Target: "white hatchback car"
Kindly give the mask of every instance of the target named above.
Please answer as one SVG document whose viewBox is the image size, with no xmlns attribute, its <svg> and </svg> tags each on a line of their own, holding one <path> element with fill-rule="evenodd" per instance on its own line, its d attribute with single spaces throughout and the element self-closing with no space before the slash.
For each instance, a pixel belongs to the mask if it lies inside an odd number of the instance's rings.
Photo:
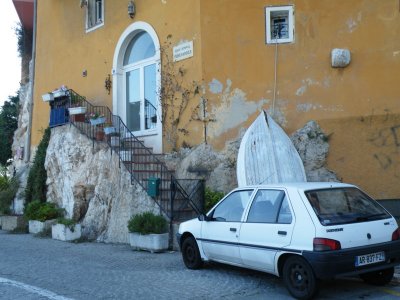
<svg viewBox="0 0 400 300">
<path fill-rule="evenodd" d="M 400 264 L 400 233 L 396 220 L 377 202 L 351 184 L 330 183 L 294 183 L 237 188 L 228 194 L 205 215 L 201 215 L 197 218 L 180 224 L 177 236 L 181 248 L 184 264 L 191 269 L 199 269 L 204 261 L 214 261 L 264 271 L 282 277 L 287 289 L 293 297 L 300 299 L 309 299 L 316 295 L 318 279 L 326 279 L 341 276 L 359 275 L 365 282 L 382 285 L 391 281 L 394 271 L 394 266 Z"/>
</svg>

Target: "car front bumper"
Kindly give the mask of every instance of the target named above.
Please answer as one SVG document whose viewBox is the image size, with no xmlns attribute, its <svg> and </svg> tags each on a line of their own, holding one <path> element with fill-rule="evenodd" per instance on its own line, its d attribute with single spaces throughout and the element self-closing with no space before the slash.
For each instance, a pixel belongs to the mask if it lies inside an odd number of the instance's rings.
<svg viewBox="0 0 400 300">
<path fill-rule="evenodd" d="M 333 278 L 339 276 L 351 276 L 369 272 L 376 271 L 389 268 L 400 264 L 400 240 L 374 245 L 353 248 L 333 251 L 325 251 L 321 252 L 309 251 L 304 251 L 302 254 L 305 259 L 309 262 L 318 278 L 323 279 Z M 385 261 L 383 262 L 357 267 L 355 265 L 356 256 L 379 252 L 384 250 L 385 254 Z"/>
</svg>

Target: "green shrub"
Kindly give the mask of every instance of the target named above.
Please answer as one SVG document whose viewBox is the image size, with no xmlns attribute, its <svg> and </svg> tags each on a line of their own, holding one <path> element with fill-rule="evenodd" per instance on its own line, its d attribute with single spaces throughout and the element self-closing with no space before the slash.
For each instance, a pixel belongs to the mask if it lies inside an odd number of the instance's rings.
<svg viewBox="0 0 400 300">
<path fill-rule="evenodd" d="M 224 193 L 223 192 L 213 191 L 210 188 L 206 187 L 205 190 L 205 212 L 207 212 L 217 203 L 224 197 Z"/>
<path fill-rule="evenodd" d="M 167 233 L 167 222 L 163 216 L 159 215 L 155 215 L 150 212 L 144 212 L 144 213 L 136 215 L 131 218 L 128 223 L 128 228 L 129 232 L 135 232 L 144 235 L 153 233 L 156 234 Z"/>
<path fill-rule="evenodd" d="M 57 220 L 57 224 L 61 224 L 67 227 L 72 231 L 70 232 L 74 232 L 75 226 L 76 225 L 76 221 L 72 219 L 65 218 L 61 217 L 63 218 L 58 218 Z"/>
<path fill-rule="evenodd" d="M 0 214 L 8 214 L 12 211 L 10 211 L 10 207 L 17 193 L 19 186 L 19 181 L 17 177 L 13 177 L 13 178 L 3 181 L 4 179 L 3 177 L 2 182 L 2 186 L 0 190 Z"/>
<path fill-rule="evenodd" d="M 34 200 L 38 200 L 42 202 L 46 202 L 46 198 L 47 186 L 46 187 L 47 174 L 44 166 L 48 144 L 50 139 L 51 132 L 49 127 L 45 131 L 42 139 L 38 146 L 38 148 L 34 159 L 33 164 L 29 172 L 25 194 L 25 199 L 27 203 L 28 203 Z"/>
<path fill-rule="evenodd" d="M 26 206 L 26 207 L 24 211 L 24 215 L 26 219 L 31 220 L 37 220 L 43 222 L 47 220 L 55 219 L 61 217 L 63 212 L 62 209 L 58 208 L 54 203 L 42 202 L 36 200 L 31 202 Z"/>
</svg>

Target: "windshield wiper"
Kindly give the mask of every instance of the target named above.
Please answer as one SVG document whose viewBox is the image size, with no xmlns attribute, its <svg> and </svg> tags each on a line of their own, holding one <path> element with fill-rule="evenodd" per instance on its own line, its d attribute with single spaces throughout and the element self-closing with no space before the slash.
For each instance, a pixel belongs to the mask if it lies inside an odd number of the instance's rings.
<svg viewBox="0 0 400 300">
<path fill-rule="evenodd" d="M 377 214 L 373 214 L 364 216 L 360 216 L 355 219 L 355 221 L 360 222 L 372 220 L 374 220 L 379 217 L 386 216 L 388 215 L 385 213 L 379 213 Z"/>
</svg>

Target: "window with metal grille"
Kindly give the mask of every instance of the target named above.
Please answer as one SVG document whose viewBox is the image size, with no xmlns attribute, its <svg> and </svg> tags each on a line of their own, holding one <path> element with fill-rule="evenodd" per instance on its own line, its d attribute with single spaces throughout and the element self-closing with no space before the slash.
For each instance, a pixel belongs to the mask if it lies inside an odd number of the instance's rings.
<svg viewBox="0 0 400 300">
<path fill-rule="evenodd" d="M 93 29 L 97 28 L 103 25 L 104 23 L 104 0 L 87 0 L 86 3 L 87 18 L 86 19 L 86 30 L 89 31 Z"/>
<path fill-rule="evenodd" d="M 289 43 L 294 41 L 294 13 L 293 6 L 277 6 L 275 7 L 267 7 L 265 11 L 266 11 L 266 44 L 285 43 Z"/>
</svg>

